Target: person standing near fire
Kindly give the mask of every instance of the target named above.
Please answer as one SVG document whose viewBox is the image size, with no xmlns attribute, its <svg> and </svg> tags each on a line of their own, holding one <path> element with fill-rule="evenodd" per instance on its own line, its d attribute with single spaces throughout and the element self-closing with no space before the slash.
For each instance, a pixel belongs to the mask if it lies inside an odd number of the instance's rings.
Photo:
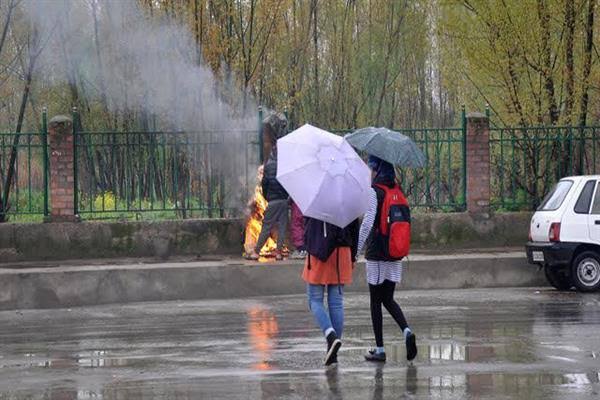
<svg viewBox="0 0 600 400">
<path fill-rule="evenodd" d="M 304 242 L 304 217 L 299 207 L 295 202 L 291 201 L 291 217 L 290 236 L 292 244 L 295 248 L 294 252 L 290 256 L 290 258 L 295 259 L 305 259 L 307 255 L 306 248 Z"/>
<path fill-rule="evenodd" d="M 277 247 L 275 253 L 276 260 L 282 260 L 289 216 L 289 195 L 277 179 L 277 139 L 283 136 L 287 133 L 287 119 L 283 114 L 272 112 L 263 121 L 263 135 L 265 147 L 269 152 L 269 156 L 263 168 L 263 177 L 261 183 L 263 195 L 267 203 L 260 233 L 255 247 L 246 257 L 251 260 L 258 260 L 260 256 L 260 252 L 262 248 L 271 235 L 273 230 L 277 229 Z"/>
</svg>

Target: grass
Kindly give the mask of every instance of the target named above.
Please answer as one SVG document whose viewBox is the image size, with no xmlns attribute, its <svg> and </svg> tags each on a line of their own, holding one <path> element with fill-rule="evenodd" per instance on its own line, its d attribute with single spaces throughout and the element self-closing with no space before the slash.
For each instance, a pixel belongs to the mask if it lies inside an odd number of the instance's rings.
<svg viewBox="0 0 600 400">
<path fill-rule="evenodd" d="M 80 215 L 82 219 L 89 220 L 101 220 L 105 219 L 122 220 L 157 220 L 191 218 L 207 218 L 211 216 L 208 209 L 196 199 L 190 199 L 186 205 L 185 210 L 170 199 L 152 201 L 148 199 L 132 199 L 128 202 L 127 200 L 115 197 L 113 193 L 109 192 L 105 192 L 99 195 L 92 201 L 88 199 L 83 199 L 80 203 Z M 219 208 L 213 208 L 212 213 L 213 217 L 221 215 Z"/>
<path fill-rule="evenodd" d="M 221 216 L 221 209 L 214 207 L 211 214 L 205 204 L 200 204 L 199 199 L 190 199 L 184 211 L 171 200 L 163 200 L 133 199 L 128 202 L 124 199 L 118 198 L 110 192 L 106 192 L 97 196 L 90 203 L 90 199 L 82 198 L 80 202 L 80 217 L 84 220 L 124 220 L 147 221 L 192 218 L 216 218 Z M 39 223 L 44 221 L 43 210 L 43 191 L 31 192 L 31 208 L 29 202 L 29 195 L 19 195 L 19 209 L 13 208 L 8 214 L 8 221 L 15 223 Z M 525 192 L 521 189 L 515 197 L 492 198 L 492 209 L 499 212 L 531 211 L 531 205 Z M 418 214 L 437 212 L 444 213 L 458 212 L 463 199 L 460 195 L 456 200 L 457 205 L 427 206 L 412 207 L 413 213 Z M 240 213 L 235 210 L 224 209 L 225 216 L 237 215 Z"/>
</svg>

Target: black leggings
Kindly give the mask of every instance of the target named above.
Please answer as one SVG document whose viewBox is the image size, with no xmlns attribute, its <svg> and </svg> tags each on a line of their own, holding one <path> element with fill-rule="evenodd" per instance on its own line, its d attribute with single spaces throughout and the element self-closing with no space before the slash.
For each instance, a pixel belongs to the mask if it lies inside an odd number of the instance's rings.
<svg viewBox="0 0 600 400">
<path fill-rule="evenodd" d="M 402 330 L 402 331 L 409 326 L 400 307 L 393 298 L 396 283 L 386 280 L 384 282 L 378 285 L 373 285 L 369 284 L 371 313 L 372 323 L 376 341 L 376 345 L 379 347 L 383 347 L 383 327 L 382 304 L 394 319 Z"/>
</svg>

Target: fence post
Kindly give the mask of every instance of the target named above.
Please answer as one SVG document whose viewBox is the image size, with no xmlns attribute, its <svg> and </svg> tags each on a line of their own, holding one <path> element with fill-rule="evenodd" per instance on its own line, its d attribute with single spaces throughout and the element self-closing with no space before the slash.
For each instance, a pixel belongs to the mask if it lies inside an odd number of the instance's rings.
<svg viewBox="0 0 600 400">
<path fill-rule="evenodd" d="M 79 196 L 78 187 L 78 143 L 78 139 L 77 130 L 80 125 L 79 120 L 79 116 L 78 112 L 77 107 L 72 107 L 72 130 L 73 146 L 72 145 L 73 152 L 72 171 L 73 201 L 73 212 L 76 217 L 79 218 L 78 213 Z"/>
<path fill-rule="evenodd" d="M 484 114 L 478 113 L 469 113 L 466 118 L 467 120 L 466 150 L 467 166 L 467 212 L 477 214 L 488 214 L 490 211 L 490 156 L 489 133 L 489 120 Z"/>
<path fill-rule="evenodd" d="M 50 152 L 50 196 L 52 203 L 49 222 L 73 222 L 78 220 L 75 210 L 74 195 L 75 190 L 73 169 L 74 163 L 74 146 L 73 123 L 72 118 L 62 115 L 53 117 L 49 122 L 48 127 L 48 133 Z"/>
<path fill-rule="evenodd" d="M 462 165 L 463 199 L 462 199 L 464 207 L 466 208 L 467 196 L 467 152 L 466 147 L 467 138 L 466 117 L 466 112 L 464 103 L 461 107 L 461 118 L 462 136 L 463 134 L 462 143 Z"/>
<path fill-rule="evenodd" d="M 264 159 L 264 152 L 263 145 L 264 147 L 263 132 L 263 111 L 262 106 L 258 106 L 258 134 L 259 156 L 259 163 L 263 165 Z"/>
<path fill-rule="evenodd" d="M 48 141 L 47 118 L 47 107 L 43 107 L 42 116 L 42 143 L 43 165 L 43 204 L 44 220 L 46 221 L 49 215 L 49 204 L 48 181 L 49 168 L 48 151 Z"/>
</svg>

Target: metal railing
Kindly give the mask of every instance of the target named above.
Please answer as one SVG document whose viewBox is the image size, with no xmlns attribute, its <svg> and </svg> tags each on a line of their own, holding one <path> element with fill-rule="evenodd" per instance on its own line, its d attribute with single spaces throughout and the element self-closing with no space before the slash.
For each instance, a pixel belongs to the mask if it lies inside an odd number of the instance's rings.
<svg viewBox="0 0 600 400">
<path fill-rule="evenodd" d="M 462 126 L 457 128 L 429 128 L 397 129 L 397 131 L 413 139 L 422 150 L 426 159 L 426 167 L 422 169 L 407 169 L 397 168 L 397 175 L 401 183 L 402 190 L 408 198 L 411 207 L 427 211 L 441 211 L 445 212 L 462 211 L 466 210 L 466 184 L 465 119 L 463 110 L 462 121 Z M 333 130 L 337 134 L 344 135 L 353 131 L 351 130 Z"/>
<path fill-rule="evenodd" d="M 198 217 L 215 218 L 241 215 L 253 192 L 262 149 L 262 128 L 233 131 L 201 131 L 191 132 L 150 130 L 142 131 L 79 131 L 79 115 L 74 111 L 74 178 L 76 213 L 84 219 L 127 218 L 179 218 Z M 490 128 L 490 175 L 492 209 L 499 211 L 533 210 L 557 180 L 567 175 L 600 173 L 600 126 L 582 127 L 546 127 Z M 431 128 L 399 129 L 412 139 L 423 149 L 427 162 L 425 169 L 398 169 L 398 176 L 413 208 L 424 211 L 463 211 L 466 205 L 466 121 L 463 109 L 461 126 L 456 128 Z M 49 171 L 46 112 L 43 112 L 40 132 L 0 132 L 0 202 L 7 207 L 0 207 L 0 216 L 13 221 L 41 221 L 50 209 L 48 186 Z M 5 184 L 12 163 L 13 177 L 8 192 Z M 334 130 L 342 136 L 352 130 Z"/>
<path fill-rule="evenodd" d="M 594 174 L 600 172 L 600 158 L 596 156 L 600 150 L 600 126 L 574 127 L 559 127 L 490 128 L 490 164 L 491 205 L 494 209 L 502 211 L 534 210 L 554 183 L 561 178 L 569 175 Z"/>
<path fill-rule="evenodd" d="M 183 132 L 179 131 L 75 131 L 74 150 L 75 194 L 76 214 L 85 219 L 124 218 L 186 218 L 195 217 L 218 218 L 241 215 L 241 211 L 253 190 L 258 166 L 258 152 L 256 148 L 256 130 Z M 73 125 L 77 128 L 79 117 L 75 112 Z"/>
<path fill-rule="evenodd" d="M 40 132 L 0 132 L 0 220 L 7 220 L 23 222 L 41 222 L 44 216 L 49 214 L 48 181 L 49 166 L 47 148 L 47 131 L 46 112 L 44 108 Z"/>
</svg>

